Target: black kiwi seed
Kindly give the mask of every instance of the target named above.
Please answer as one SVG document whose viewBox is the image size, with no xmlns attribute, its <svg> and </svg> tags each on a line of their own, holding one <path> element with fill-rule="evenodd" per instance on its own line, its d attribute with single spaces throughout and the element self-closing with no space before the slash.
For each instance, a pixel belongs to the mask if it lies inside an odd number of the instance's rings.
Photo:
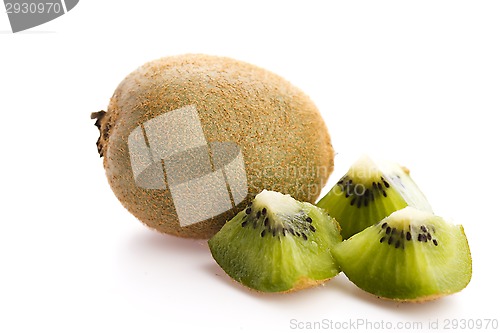
<svg viewBox="0 0 500 333">
<path fill-rule="evenodd" d="M 391 227 L 387 227 L 386 231 L 387 232 L 385 233 L 389 235 L 391 232 Z"/>
<path fill-rule="evenodd" d="M 385 241 L 385 237 L 383 237 L 380 239 L 380 243 L 383 243 Z"/>
<path fill-rule="evenodd" d="M 301 235 L 303 239 L 307 241 L 308 238 L 307 237 L 305 233 L 302 233 Z"/>
<path fill-rule="evenodd" d="M 245 211 L 245 212 L 248 216 L 250 214 L 252 210 L 251 207 L 248 207 Z"/>
<path fill-rule="evenodd" d="M 262 215 L 266 215 L 267 211 L 266 207 L 265 209 L 264 207 L 262 210 Z"/>
<path fill-rule="evenodd" d="M 273 237 L 277 236 L 276 235 L 276 229 L 273 229 L 272 232 Z"/>
<path fill-rule="evenodd" d="M 421 226 L 420 228 L 422 232 L 426 233 L 427 231 L 426 227 L 425 226 Z"/>
<path fill-rule="evenodd" d="M 423 239 L 422 234 L 419 234 L 418 237 L 418 241 L 423 241 Z"/>
<path fill-rule="evenodd" d="M 264 237 L 266 233 L 266 230 L 263 230 L 261 233 L 261 237 Z"/>
<path fill-rule="evenodd" d="M 384 230 L 387 226 L 387 224 L 385 221 L 382 225 L 382 227 Z"/>
<path fill-rule="evenodd" d="M 244 227 L 248 224 L 248 221 L 246 220 L 242 222 L 241 226 Z"/>
<path fill-rule="evenodd" d="M 427 239 L 430 240 L 432 239 L 432 237 L 430 233 L 427 234 Z"/>
<path fill-rule="evenodd" d="M 434 238 L 433 242 L 436 247 L 438 244 L 437 240 L 435 239 Z"/>
<path fill-rule="evenodd" d="M 382 190 L 383 189 L 381 184 L 379 183 L 377 183 L 377 186 L 379 190 Z"/>
<path fill-rule="evenodd" d="M 412 237 L 411 238 L 411 234 L 412 233 L 408 232 L 406 234 L 406 238 L 409 242 L 410 241 Z"/>
<path fill-rule="evenodd" d="M 256 218 L 259 219 L 261 215 L 261 211 L 257 211 Z"/>
<path fill-rule="evenodd" d="M 401 243 L 400 242 L 398 239 L 395 244 L 395 248 L 399 248 Z"/>
<path fill-rule="evenodd" d="M 387 192 L 386 194 L 385 190 L 383 190 L 382 193 L 384 197 L 387 197 Z"/>
<path fill-rule="evenodd" d="M 308 216 L 306 219 L 306 220 L 308 223 L 312 223 L 312 218 Z"/>
<path fill-rule="evenodd" d="M 393 238 L 391 237 L 393 236 L 389 237 L 388 242 L 389 245 L 392 244 Z"/>
<path fill-rule="evenodd" d="M 316 230 L 314 226 L 312 225 L 310 225 L 309 228 L 312 232 L 315 232 Z"/>
<path fill-rule="evenodd" d="M 398 229 L 393 228 L 391 232 L 391 234 L 395 234 L 397 230 Z"/>
<path fill-rule="evenodd" d="M 385 187 L 388 188 L 390 187 L 389 183 L 383 178 L 380 179 L 383 181 Z"/>
<path fill-rule="evenodd" d="M 269 226 L 269 219 L 267 216 L 264 221 L 264 224 L 266 227 Z"/>
<path fill-rule="evenodd" d="M 357 197 L 355 197 L 351 200 L 350 205 L 352 206 L 356 203 Z"/>
<path fill-rule="evenodd" d="M 284 236 L 286 236 L 286 229 L 281 229 L 283 237 Z"/>
</svg>

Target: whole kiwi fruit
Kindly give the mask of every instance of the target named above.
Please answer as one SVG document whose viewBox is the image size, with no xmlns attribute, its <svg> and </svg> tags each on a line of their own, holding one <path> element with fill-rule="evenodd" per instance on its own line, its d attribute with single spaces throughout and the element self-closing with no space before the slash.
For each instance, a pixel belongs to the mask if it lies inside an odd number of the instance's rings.
<svg viewBox="0 0 500 333">
<path fill-rule="evenodd" d="M 110 186 L 123 206 L 146 225 L 161 232 L 188 238 L 210 238 L 230 219 L 249 203 L 257 194 L 266 189 L 289 194 L 300 201 L 315 202 L 333 169 L 333 152 L 327 128 L 317 108 L 307 95 L 281 77 L 257 66 L 225 57 L 189 54 L 161 58 L 147 63 L 130 73 L 119 85 L 111 98 L 107 111 L 94 112 L 91 116 L 101 132 L 97 144 Z"/>
</svg>

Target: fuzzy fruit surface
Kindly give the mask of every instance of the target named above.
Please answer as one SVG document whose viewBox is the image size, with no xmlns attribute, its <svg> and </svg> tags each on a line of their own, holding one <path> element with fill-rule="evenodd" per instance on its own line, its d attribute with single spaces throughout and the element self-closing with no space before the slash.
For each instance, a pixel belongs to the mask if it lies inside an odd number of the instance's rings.
<svg viewBox="0 0 500 333">
<path fill-rule="evenodd" d="M 214 235 L 226 221 L 233 217 L 265 188 L 287 193 L 302 201 L 314 202 L 333 169 L 333 152 L 328 131 L 317 108 L 307 95 L 281 77 L 257 66 L 229 58 L 194 54 L 161 58 L 145 64 L 127 76 L 118 86 L 111 99 L 107 110 L 93 114 L 101 133 L 98 144 L 110 186 L 124 207 L 146 225 L 159 231 L 183 237 L 208 238 Z M 154 181 L 136 175 L 148 161 L 155 158 L 156 169 L 149 173 L 162 178 Z M 217 159 L 229 158 L 225 151 L 217 152 L 216 145 L 230 147 L 236 157 L 222 166 L 217 166 Z M 184 125 L 181 119 L 176 119 L 179 125 L 172 126 L 170 115 L 181 114 L 180 110 L 190 110 L 190 120 Z M 172 141 L 150 153 L 135 154 L 135 151 L 146 152 L 155 141 Z M 131 150 L 131 137 L 146 148 Z M 201 216 L 199 221 L 182 221 L 182 216 Z M 224 196 L 227 208 L 217 206 Z M 154 121 L 156 133 L 147 127 Z M 196 146 L 190 150 L 183 150 L 186 145 Z M 208 170 L 198 171 L 205 163 Z M 208 156 L 203 163 L 198 156 Z M 167 128 L 174 128 L 176 132 L 171 134 Z M 164 157 L 166 149 L 171 155 Z M 138 186 L 142 182 L 149 186 Z"/>
</svg>

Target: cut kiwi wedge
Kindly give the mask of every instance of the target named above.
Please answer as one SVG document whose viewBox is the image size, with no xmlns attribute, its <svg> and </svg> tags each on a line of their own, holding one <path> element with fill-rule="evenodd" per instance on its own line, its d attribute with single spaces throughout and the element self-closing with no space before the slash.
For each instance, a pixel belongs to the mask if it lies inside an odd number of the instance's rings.
<svg viewBox="0 0 500 333">
<path fill-rule="evenodd" d="M 378 223 L 351 237 L 334 248 L 334 254 L 346 276 L 355 284 L 362 289 L 377 296 L 402 301 L 426 301 L 457 292 L 465 288 L 471 279 L 472 271 L 472 261 L 468 242 L 462 226 L 449 224 L 442 218 L 409 206 L 393 213 Z"/>
<path fill-rule="evenodd" d="M 389 162 L 381 162 L 377 163 L 367 156 L 363 156 L 354 163 L 347 172 L 317 204 L 317 206 L 326 210 L 340 224 L 342 237 L 346 239 L 383 219 L 395 211 L 410 206 L 432 213 L 431 207 L 424 195 L 409 175 L 409 170 L 397 164 Z"/>
<path fill-rule="evenodd" d="M 323 210 L 309 203 L 297 201 L 289 195 L 264 190 L 255 197 L 251 204 L 224 225 L 221 230 L 208 241 L 212 256 L 220 266 L 231 278 L 252 289 L 265 292 L 288 292 L 314 286 L 331 278 L 339 273 L 339 268 L 334 259 L 332 251 L 334 245 L 341 242 L 340 229 L 337 222 Z"/>
</svg>

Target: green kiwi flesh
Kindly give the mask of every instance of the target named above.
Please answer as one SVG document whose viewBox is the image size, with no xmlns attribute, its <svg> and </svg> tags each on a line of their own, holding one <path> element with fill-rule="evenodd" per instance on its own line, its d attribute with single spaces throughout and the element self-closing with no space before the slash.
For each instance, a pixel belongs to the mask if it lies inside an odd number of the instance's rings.
<svg viewBox="0 0 500 333">
<path fill-rule="evenodd" d="M 325 210 L 340 223 L 342 237 L 346 239 L 383 219 L 395 211 L 410 206 L 432 212 L 430 205 L 424 195 L 411 178 L 408 169 L 394 163 L 386 162 L 377 163 L 367 156 L 363 156 L 354 163 L 347 172 L 316 205 Z"/>
<path fill-rule="evenodd" d="M 333 258 L 332 247 L 341 242 L 339 226 L 326 212 L 309 203 L 297 201 L 290 196 L 276 192 L 264 190 L 243 210 L 223 226 L 221 230 L 208 241 L 213 258 L 231 278 L 252 289 L 265 292 L 286 292 L 306 288 L 320 283 L 333 277 L 339 273 L 339 268 Z"/>
<path fill-rule="evenodd" d="M 457 292 L 465 288 L 471 279 L 472 271 L 472 262 L 468 242 L 462 226 L 449 224 L 443 218 L 436 216 L 431 213 L 418 210 L 412 207 L 407 207 L 393 213 L 378 223 L 351 237 L 334 248 L 334 254 L 346 276 L 355 284 L 362 289 L 377 296 L 402 301 L 426 301 Z"/>
</svg>

